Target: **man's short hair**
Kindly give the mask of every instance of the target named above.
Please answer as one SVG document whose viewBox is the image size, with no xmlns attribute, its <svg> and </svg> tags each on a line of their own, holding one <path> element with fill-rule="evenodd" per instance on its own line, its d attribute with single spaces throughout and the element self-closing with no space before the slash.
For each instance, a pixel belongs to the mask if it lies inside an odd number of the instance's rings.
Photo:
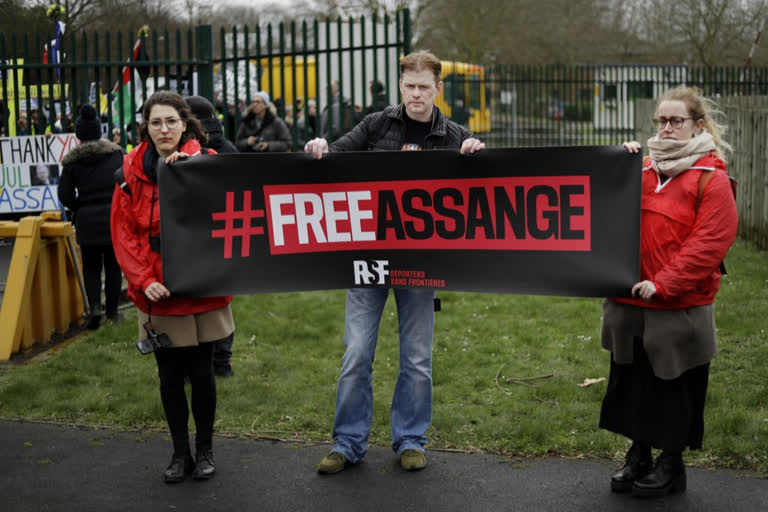
<svg viewBox="0 0 768 512">
<path fill-rule="evenodd" d="M 429 70 L 434 74 L 436 83 L 441 80 L 441 63 L 438 57 L 427 51 L 416 51 L 407 55 L 400 61 L 400 68 L 401 76 L 407 71 L 419 72 L 425 70 Z"/>
</svg>

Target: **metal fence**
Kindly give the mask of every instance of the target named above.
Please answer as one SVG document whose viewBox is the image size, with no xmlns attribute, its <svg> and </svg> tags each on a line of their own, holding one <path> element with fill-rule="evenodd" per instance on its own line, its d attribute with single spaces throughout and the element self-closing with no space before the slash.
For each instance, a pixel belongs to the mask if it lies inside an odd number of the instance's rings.
<svg viewBox="0 0 768 512">
<path fill-rule="evenodd" d="M 80 104 L 91 103 L 101 112 L 105 134 L 113 127 L 120 127 L 123 144 L 135 135 L 136 113 L 145 98 L 155 90 L 168 89 L 184 94 L 193 93 L 193 74 L 198 80 L 200 89 L 210 89 L 212 82 L 212 31 L 210 26 L 201 26 L 194 30 L 170 32 L 166 30 L 128 34 L 117 32 L 71 34 L 55 42 L 51 36 L 40 34 L 5 37 L 0 33 L 0 123 L 7 135 L 73 132 L 73 118 Z M 59 49 L 52 51 L 45 57 L 52 46 Z"/>
<path fill-rule="evenodd" d="M 751 69 L 747 71 L 737 68 L 719 68 L 711 69 L 683 66 L 670 66 L 597 65 L 593 66 L 489 66 L 486 71 L 486 94 L 493 128 L 485 137 L 491 146 L 530 146 L 615 144 L 635 137 L 636 126 L 651 120 L 635 119 L 635 104 L 640 100 L 658 98 L 665 90 L 680 85 L 697 86 L 709 97 L 763 95 L 768 94 L 768 68 Z"/>
<path fill-rule="evenodd" d="M 265 90 L 275 103 L 278 115 L 289 122 L 295 149 L 305 138 L 327 132 L 346 111 L 347 104 L 354 120 L 371 100 L 369 84 L 374 81 L 381 82 L 388 102 L 397 103 L 398 57 L 410 51 L 410 19 L 408 10 L 390 16 L 270 25 L 221 28 L 215 37 L 212 26 L 199 26 L 192 30 L 170 32 L 144 28 L 135 34 L 111 33 L 72 34 L 57 41 L 45 34 L 0 37 L 0 130 L 15 136 L 20 116 L 26 118 L 28 126 L 19 131 L 29 134 L 72 130 L 72 115 L 82 103 L 92 103 L 102 114 L 105 134 L 115 127 L 121 130 L 123 145 L 135 139 L 141 104 L 156 90 L 174 90 L 183 95 L 198 94 L 209 98 L 218 108 L 227 138 L 234 138 L 245 110 L 256 91 Z M 326 128 L 320 125 L 323 111 L 334 100 L 331 84 L 340 91 L 342 107 L 329 109 Z M 55 60 L 52 52 L 45 64 L 43 56 L 51 46 L 58 47 Z"/>
<path fill-rule="evenodd" d="M 85 102 L 97 105 L 102 114 L 105 136 L 114 128 L 120 130 L 123 145 L 135 140 L 137 113 L 145 99 L 158 89 L 172 89 L 184 94 L 197 94 L 210 98 L 219 111 L 226 137 L 234 140 L 255 91 L 266 90 L 290 128 L 294 151 L 302 147 L 305 140 L 320 135 L 333 139 L 351 123 L 360 119 L 372 100 L 371 83 L 379 81 L 387 104 L 398 103 L 398 58 L 411 50 L 411 23 L 408 9 L 391 16 L 338 20 L 315 20 L 286 24 L 213 28 L 207 25 L 173 32 L 150 29 L 135 34 L 111 33 L 68 34 L 58 45 L 57 62 L 42 63 L 46 43 L 53 43 L 49 35 L 0 36 L 0 130 L 14 134 L 21 114 L 28 119 L 27 134 L 48 131 L 72 131 L 72 112 Z M 687 66 L 613 65 L 577 66 L 508 66 L 445 62 L 445 90 L 437 102 L 450 117 L 471 127 L 490 147 L 601 144 L 613 144 L 636 137 L 635 127 L 647 120 L 635 119 L 635 102 L 659 96 L 665 89 L 682 84 L 699 86 L 709 96 L 768 95 L 768 68 L 750 69 L 725 68 L 707 69 Z M 338 101 L 331 91 L 338 87 Z"/>
</svg>

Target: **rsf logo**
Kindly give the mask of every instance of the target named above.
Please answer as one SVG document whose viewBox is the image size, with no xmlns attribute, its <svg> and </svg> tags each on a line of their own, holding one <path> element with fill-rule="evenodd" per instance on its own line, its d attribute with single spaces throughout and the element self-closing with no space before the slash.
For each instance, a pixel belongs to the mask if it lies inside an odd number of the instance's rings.
<svg viewBox="0 0 768 512">
<path fill-rule="evenodd" d="M 353 260 L 354 272 L 355 285 L 376 284 L 382 285 L 385 284 L 385 277 L 389 275 L 387 268 L 389 263 L 388 260 Z"/>
</svg>

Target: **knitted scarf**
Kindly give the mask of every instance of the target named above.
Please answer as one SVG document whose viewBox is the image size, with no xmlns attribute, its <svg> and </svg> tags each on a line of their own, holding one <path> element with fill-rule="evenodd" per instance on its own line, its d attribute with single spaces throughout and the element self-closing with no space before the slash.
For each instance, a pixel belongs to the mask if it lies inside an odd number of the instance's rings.
<svg viewBox="0 0 768 512">
<path fill-rule="evenodd" d="M 688 140 L 660 140 L 657 135 L 649 139 L 647 143 L 651 160 L 652 167 L 659 173 L 669 177 L 673 177 L 688 169 L 699 159 L 716 149 L 712 136 L 703 128 L 701 133 Z"/>
</svg>

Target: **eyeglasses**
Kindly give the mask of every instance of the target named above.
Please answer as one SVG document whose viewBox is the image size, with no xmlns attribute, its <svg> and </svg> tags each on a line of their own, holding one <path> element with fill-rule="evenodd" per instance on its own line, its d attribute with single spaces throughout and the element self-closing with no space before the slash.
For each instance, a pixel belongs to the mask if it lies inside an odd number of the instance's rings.
<svg viewBox="0 0 768 512">
<path fill-rule="evenodd" d="M 657 130 L 660 130 L 666 127 L 667 123 L 669 123 L 673 129 L 680 129 L 686 120 L 695 119 L 691 117 L 671 117 L 669 118 L 661 117 L 658 118 L 654 118 L 653 122 Z"/>
<path fill-rule="evenodd" d="M 179 118 L 168 118 L 164 120 L 155 118 L 149 121 L 148 126 L 153 130 L 158 131 L 162 129 L 163 123 L 169 130 L 173 130 L 180 125 L 181 119 Z"/>
</svg>

